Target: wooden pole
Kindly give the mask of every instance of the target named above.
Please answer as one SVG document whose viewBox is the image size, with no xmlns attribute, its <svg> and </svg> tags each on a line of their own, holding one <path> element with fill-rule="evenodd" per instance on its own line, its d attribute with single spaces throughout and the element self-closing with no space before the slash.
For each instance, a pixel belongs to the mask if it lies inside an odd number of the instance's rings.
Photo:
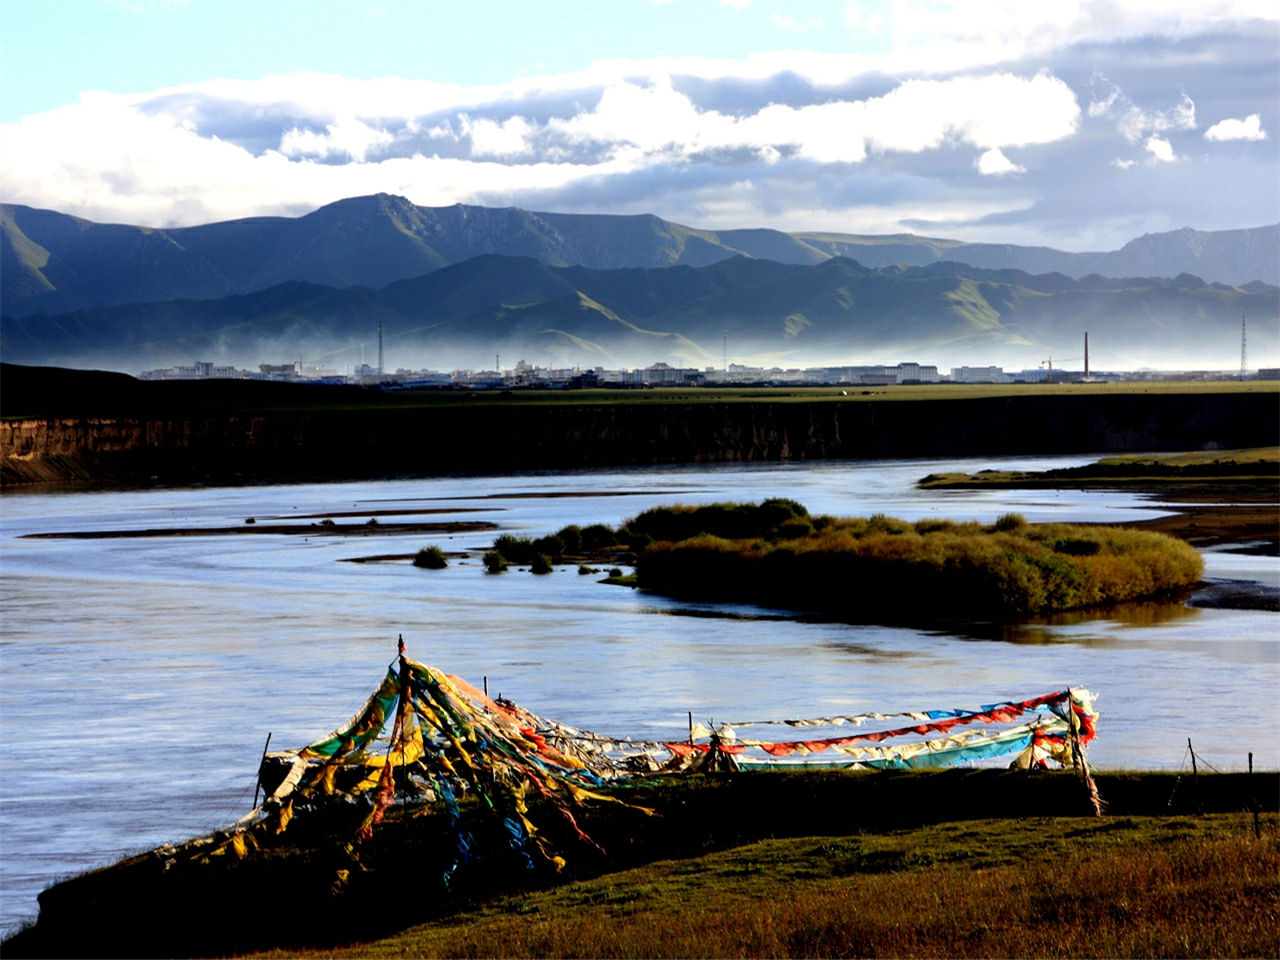
<svg viewBox="0 0 1280 960">
<path fill-rule="evenodd" d="M 265 764 L 265 760 L 268 750 L 272 734 L 270 731 L 267 736 L 258 770 L 257 779 L 255 786 L 255 793 L 253 805 L 253 809 L 256 809 L 258 805 L 258 797 L 261 786 L 263 765 Z"/>
<path fill-rule="evenodd" d="M 483 676 L 483 687 L 484 693 L 487 699 L 489 696 L 489 690 L 487 680 L 487 676 Z"/>
<path fill-rule="evenodd" d="M 688 713 L 689 742 L 691 746 L 694 743 L 693 730 L 692 714 L 690 710 Z"/>
<path fill-rule="evenodd" d="M 1260 806 L 1253 780 L 1253 755 L 1250 751 L 1248 754 L 1248 765 L 1251 800 L 1254 827 L 1256 839 L 1260 839 L 1261 835 L 1260 826 Z"/>
</svg>

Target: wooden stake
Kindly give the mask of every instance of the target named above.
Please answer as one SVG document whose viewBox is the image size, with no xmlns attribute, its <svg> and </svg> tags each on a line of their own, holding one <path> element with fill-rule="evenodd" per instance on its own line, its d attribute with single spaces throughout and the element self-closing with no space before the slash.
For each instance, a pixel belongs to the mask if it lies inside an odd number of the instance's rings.
<svg viewBox="0 0 1280 960">
<path fill-rule="evenodd" d="M 258 770 L 257 780 L 255 786 L 255 793 L 253 805 L 253 809 L 256 809 L 258 805 L 258 796 L 261 785 L 263 767 L 272 735 L 270 731 L 267 736 Z"/>
<path fill-rule="evenodd" d="M 1260 805 L 1257 798 L 1256 790 L 1253 783 L 1253 755 L 1251 751 L 1248 754 L 1248 765 L 1251 793 L 1251 802 L 1255 834 L 1255 839 L 1260 839 L 1261 835 L 1260 828 Z"/>
<path fill-rule="evenodd" d="M 693 733 L 693 729 L 692 714 L 690 710 L 688 713 L 689 742 L 691 746 L 694 742 Z"/>
<path fill-rule="evenodd" d="M 483 676 L 483 687 L 484 693 L 487 699 L 489 696 L 489 692 L 487 680 L 487 676 Z"/>
</svg>

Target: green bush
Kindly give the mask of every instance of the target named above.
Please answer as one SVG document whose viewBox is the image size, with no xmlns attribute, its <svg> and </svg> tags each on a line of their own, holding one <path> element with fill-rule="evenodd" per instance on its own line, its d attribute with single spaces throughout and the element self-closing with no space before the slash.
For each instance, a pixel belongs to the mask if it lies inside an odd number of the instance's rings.
<svg viewBox="0 0 1280 960">
<path fill-rule="evenodd" d="M 923 617 L 1011 617 L 1127 601 L 1187 588 L 1198 580 L 1204 567 L 1197 552 L 1181 540 L 1146 531 L 1061 524 L 1030 525 L 1019 518 L 1003 517 L 992 526 L 941 520 L 924 520 L 911 524 L 881 514 L 865 519 L 816 518 L 809 533 L 794 520 L 776 527 L 771 537 L 751 536 L 735 538 L 702 534 L 678 542 L 658 541 L 636 559 L 640 585 L 649 589 L 696 599 L 732 600 L 865 617 L 908 619 Z"/>
<path fill-rule="evenodd" d="M 578 567 L 578 575 L 591 575 L 600 572 L 596 569 L 585 564 L 580 564 Z"/>
<path fill-rule="evenodd" d="M 774 532 L 776 539 L 794 539 L 810 535 L 816 530 L 812 522 L 795 520 L 784 523 L 778 526 Z"/>
<path fill-rule="evenodd" d="M 545 554 L 540 553 L 535 555 L 530 563 L 530 571 L 535 574 L 547 574 L 552 573 L 553 569 L 551 559 Z"/>
<path fill-rule="evenodd" d="M 626 522 L 626 528 L 631 538 L 628 543 L 634 550 L 636 535 L 646 535 L 656 541 L 676 542 L 705 534 L 733 539 L 768 536 L 775 528 L 790 521 L 808 519 L 808 511 L 804 506 L 786 498 L 773 498 L 757 504 L 719 503 L 695 507 L 679 505 L 651 509 Z"/>
<path fill-rule="evenodd" d="M 1001 515 L 996 521 L 993 529 L 1004 532 L 1011 532 L 1021 530 L 1029 525 L 1022 514 L 1012 512 Z"/>
<path fill-rule="evenodd" d="M 483 557 L 483 561 L 488 573 L 495 574 L 503 572 L 508 569 L 508 562 L 501 552 L 494 550 L 490 550 L 485 553 Z"/>
<path fill-rule="evenodd" d="M 564 527 L 555 534 L 562 544 L 562 553 L 576 554 L 580 552 L 583 546 L 582 537 L 582 529 L 575 523 Z"/>
<path fill-rule="evenodd" d="M 540 554 L 546 555 L 552 557 L 561 557 L 565 551 L 564 543 L 557 535 L 549 535 L 535 539 L 532 543 L 532 550 L 535 555 Z"/>
<path fill-rule="evenodd" d="M 626 539 L 626 544 L 631 551 L 636 552 L 642 551 L 654 542 L 654 538 L 648 534 L 630 531 Z"/>
<path fill-rule="evenodd" d="M 582 549 L 594 550 L 613 546 L 618 542 L 613 529 L 603 524 L 593 524 L 581 529 L 581 541 L 580 545 Z"/>
<path fill-rule="evenodd" d="M 415 556 L 413 562 L 414 566 L 429 569 L 443 569 L 448 566 L 448 562 L 441 548 L 433 545 L 419 550 Z"/>
<path fill-rule="evenodd" d="M 525 564 L 530 563 L 535 553 L 533 540 L 528 537 L 517 537 L 509 535 L 504 535 L 497 537 L 492 548 L 503 556 L 508 563 Z"/>
</svg>

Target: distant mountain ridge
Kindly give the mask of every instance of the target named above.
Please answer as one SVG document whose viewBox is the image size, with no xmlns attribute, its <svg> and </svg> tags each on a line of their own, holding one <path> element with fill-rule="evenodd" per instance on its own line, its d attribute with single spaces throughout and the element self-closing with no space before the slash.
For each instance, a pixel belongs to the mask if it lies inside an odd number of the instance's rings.
<svg viewBox="0 0 1280 960">
<path fill-rule="evenodd" d="M 911 235 L 867 236 L 806 232 L 790 234 L 770 229 L 698 230 L 648 215 L 556 214 L 472 206 L 418 207 L 402 197 L 381 194 L 337 201 L 302 217 L 259 217 L 181 228 L 158 229 L 92 222 L 52 211 L 0 204 L 0 314 L 18 318 L 41 312 L 59 314 L 100 305 L 218 298 L 263 290 L 291 280 L 335 287 L 380 287 L 487 254 L 531 257 L 550 266 L 580 266 L 597 270 L 683 266 L 702 267 L 740 256 L 792 265 L 813 265 L 846 256 L 868 267 L 957 262 L 984 269 L 1019 269 L 1034 274 L 1171 277 L 1187 273 L 1234 286 L 1254 280 L 1280 285 L 1280 225 L 1218 232 L 1183 230 L 1137 238 L 1116 252 L 1070 253 L 1043 247 L 969 243 Z"/>
<path fill-rule="evenodd" d="M 67 313 L 0 319 L 0 348 L 8 362 L 135 369 L 203 359 L 249 366 L 305 356 L 341 367 L 358 361 L 360 344 L 375 344 L 379 323 L 384 327 L 390 365 L 447 368 L 487 363 L 496 352 L 546 363 L 616 366 L 665 361 L 687 365 L 719 364 L 722 331 L 729 328 L 734 356 L 768 356 L 792 364 L 847 362 L 851 357 L 999 363 L 1011 355 L 1033 364 L 1050 355 L 1074 359 L 1087 330 L 1097 350 L 1202 366 L 1207 351 L 1238 350 L 1240 313 L 1248 313 L 1251 355 L 1258 364 L 1280 352 L 1280 289 L 1255 281 L 1241 287 L 1207 283 L 1186 273 L 1171 280 L 1033 275 L 1017 270 L 985 270 L 954 262 L 870 268 L 842 256 L 803 266 L 741 256 L 700 267 L 597 269 L 551 266 L 533 258 L 488 254 L 376 289 L 289 281 L 265 290 L 215 299 L 123 304 Z"/>
</svg>

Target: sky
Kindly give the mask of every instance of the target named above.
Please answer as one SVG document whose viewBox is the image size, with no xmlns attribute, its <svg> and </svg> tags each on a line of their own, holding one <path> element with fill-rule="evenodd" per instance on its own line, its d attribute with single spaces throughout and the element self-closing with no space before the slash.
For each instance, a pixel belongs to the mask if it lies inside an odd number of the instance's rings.
<svg viewBox="0 0 1280 960">
<path fill-rule="evenodd" d="M 1111 250 L 1136 236 L 1188 226 L 1211 231 L 1280 222 L 1280 3 L 763 2 L 759 0 L 564 2 L 144 2 L 137 0 L 6 1 L 0 5 L 0 199 L 115 222 L 167 227 L 258 215 L 299 215 L 343 197 L 388 191 L 427 206 L 470 203 L 560 212 L 655 214 L 692 226 L 883 234 L 900 232 L 1081 250 Z"/>
</svg>

